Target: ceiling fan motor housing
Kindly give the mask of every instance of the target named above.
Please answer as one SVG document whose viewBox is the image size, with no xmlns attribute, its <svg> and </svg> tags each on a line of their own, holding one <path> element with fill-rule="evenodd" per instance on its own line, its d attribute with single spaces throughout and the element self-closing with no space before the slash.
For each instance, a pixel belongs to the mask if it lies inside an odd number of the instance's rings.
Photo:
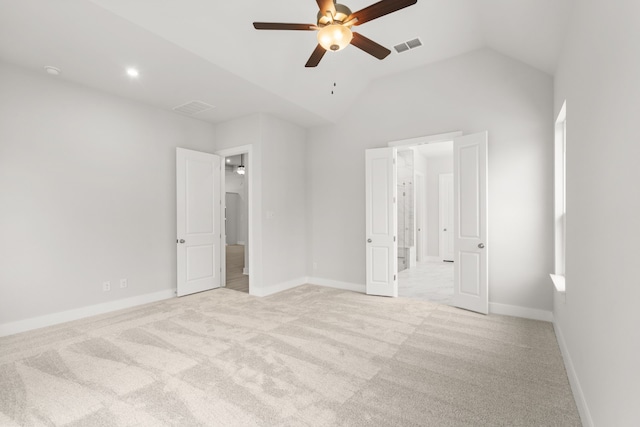
<svg viewBox="0 0 640 427">
<path fill-rule="evenodd" d="M 344 23 L 347 19 L 353 12 L 346 6 L 336 3 L 335 5 L 336 13 L 333 17 L 333 21 L 329 16 L 328 18 L 326 11 L 319 11 L 317 16 L 317 20 L 318 26 L 323 26 L 328 25 L 334 22 L 339 23 Z"/>
</svg>

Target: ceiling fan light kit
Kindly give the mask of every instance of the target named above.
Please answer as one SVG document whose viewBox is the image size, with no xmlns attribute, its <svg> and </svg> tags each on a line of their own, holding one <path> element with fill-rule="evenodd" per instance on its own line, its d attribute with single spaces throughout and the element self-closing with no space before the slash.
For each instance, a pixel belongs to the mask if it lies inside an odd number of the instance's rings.
<svg viewBox="0 0 640 427">
<path fill-rule="evenodd" d="M 348 27 L 338 24 L 329 24 L 319 29 L 317 37 L 319 44 L 326 50 L 337 51 L 346 47 L 351 41 L 353 37 L 352 31 Z"/>
<path fill-rule="evenodd" d="M 318 65 L 326 51 L 340 51 L 350 44 L 381 60 L 391 53 L 389 49 L 351 30 L 351 26 L 356 26 L 407 7 L 417 3 L 417 0 L 382 0 L 354 13 L 345 5 L 335 3 L 335 0 L 316 0 L 319 8 L 316 25 L 309 24 L 276 23 L 254 22 L 254 28 L 258 30 L 284 30 L 317 31 L 318 45 L 304 67 L 314 67 Z"/>
</svg>

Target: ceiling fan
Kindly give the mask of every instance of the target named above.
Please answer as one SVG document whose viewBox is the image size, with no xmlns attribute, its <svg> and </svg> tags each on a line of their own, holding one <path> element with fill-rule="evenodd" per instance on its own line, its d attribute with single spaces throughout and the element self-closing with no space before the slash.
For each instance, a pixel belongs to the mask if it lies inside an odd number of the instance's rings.
<svg viewBox="0 0 640 427">
<path fill-rule="evenodd" d="M 316 67 L 327 50 L 338 51 L 351 44 L 360 49 L 381 60 L 390 54 L 390 50 L 360 34 L 351 30 L 351 26 L 357 26 L 367 22 L 417 3 L 417 0 L 382 0 L 356 12 L 352 12 L 347 6 L 335 3 L 335 0 L 316 0 L 320 10 L 317 15 L 317 24 L 274 23 L 260 22 L 253 22 L 254 28 L 258 30 L 283 30 L 318 31 L 318 44 L 304 67 Z"/>
</svg>

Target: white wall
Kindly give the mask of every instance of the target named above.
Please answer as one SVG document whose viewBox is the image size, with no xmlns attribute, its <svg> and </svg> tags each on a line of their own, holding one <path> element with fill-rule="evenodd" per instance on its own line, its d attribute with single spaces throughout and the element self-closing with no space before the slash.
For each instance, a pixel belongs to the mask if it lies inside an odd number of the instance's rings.
<svg viewBox="0 0 640 427">
<path fill-rule="evenodd" d="M 427 232 L 429 237 L 427 242 L 428 256 L 440 257 L 440 252 L 439 242 L 440 234 L 440 201 L 439 196 L 440 174 L 449 173 L 453 173 L 453 155 L 449 156 L 428 157 L 427 164 Z"/>
<path fill-rule="evenodd" d="M 640 235 L 640 167 L 640 131 L 638 125 L 640 106 L 640 57 L 638 53 L 640 1 L 606 1 L 575 2 L 573 16 L 555 80 L 555 111 L 557 115 L 563 100 L 567 101 L 567 193 L 566 302 L 556 300 L 554 316 L 559 338 L 564 342 L 566 359 L 585 425 L 608 426 L 640 426 L 640 312 L 638 305 L 640 298 L 640 247 L 637 240 Z"/>
<path fill-rule="evenodd" d="M 308 150 L 309 268 L 313 276 L 355 284 L 365 284 L 364 177 L 364 149 L 384 146 L 390 141 L 460 130 L 467 133 L 489 130 L 489 203 L 491 215 L 489 220 L 490 282 L 490 301 L 551 311 L 552 297 L 547 275 L 552 267 L 552 218 L 548 215 L 552 208 L 552 130 L 553 90 L 552 77 L 490 50 L 482 50 L 375 81 L 339 124 L 310 129 Z"/>
<path fill-rule="evenodd" d="M 305 283 L 307 256 L 306 230 L 307 226 L 306 191 L 306 133 L 303 128 L 269 115 L 261 114 L 263 182 L 263 258 L 264 286 L 273 288 L 288 283 Z"/>
<path fill-rule="evenodd" d="M 176 266 L 175 238 L 176 226 L 175 147 L 213 152 L 215 135 L 213 125 L 67 83 L 49 76 L 37 74 L 0 63 L 0 325 L 10 322 L 175 288 Z M 102 292 L 102 281 L 111 280 L 112 291 Z M 120 278 L 128 278 L 129 287 L 121 290 L 118 283 Z"/>
</svg>

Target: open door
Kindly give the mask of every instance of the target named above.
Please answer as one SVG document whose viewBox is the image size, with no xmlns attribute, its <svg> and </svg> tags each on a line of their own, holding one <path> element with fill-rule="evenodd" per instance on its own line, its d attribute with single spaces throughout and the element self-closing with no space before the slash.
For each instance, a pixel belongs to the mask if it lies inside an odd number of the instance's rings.
<svg viewBox="0 0 640 427">
<path fill-rule="evenodd" d="M 220 219 L 221 201 L 220 183 L 221 179 L 221 159 L 218 155 L 177 148 L 176 154 L 177 210 L 177 295 L 182 296 L 220 287 L 221 283 L 220 253 L 221 239 Z"/>
<path fill-rule="evenodd" d="M 396 298 L 398 293 L 397 270 L 397 250 L 396 233 L 397 227 L 396 194 L 396 148 L 388 148 L 368 149 L 365 154 L 366 166 L 366 293 L 370 295 L 391 296 Z"/>
<path fill-rule="evenodd" d="M 488 314 L 488 269 L 487 236 L 487 132 L 483 132 L 454 138 L 454 287 L 453 304 L 458 307 L 484 314 Z"/>
<path fill-rule="evenodd" d="M 442 261 L 454 262 L 454 194 L 453 173 L 439 174 L 439 251 Z"/>
</svg>

